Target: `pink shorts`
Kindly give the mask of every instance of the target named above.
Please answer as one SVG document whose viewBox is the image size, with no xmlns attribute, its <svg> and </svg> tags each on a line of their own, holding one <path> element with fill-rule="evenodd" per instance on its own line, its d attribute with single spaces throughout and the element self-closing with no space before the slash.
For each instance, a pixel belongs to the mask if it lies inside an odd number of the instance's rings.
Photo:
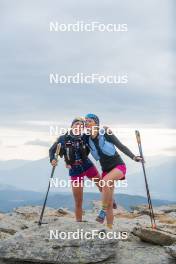
<svg viewBox="0 0 176 264">
<path fill-rule="evenodd" d="M 72 176 L 71 175 L 71 180 L 74 181 L 82 182 L 80 181 L 84 180 L 85 175 L 86 176 L 90 179 L 96 176 L 97 176 L 98 172 L 98 171 L 95 166 L 90 167 L 89 169 L 82 173 L 78 175 Z"/>
<path fill-rule="evenodd" d="M 120 164 L 122 165 L 118 165 L 114 168 L 120 170 L 123 174 L 122 178 L 118 179 L 121 180 L 125 180 L 126 170 L 126 165 L 124 164 Z M 109 173 L 105 171 L 102 173 L 102 178 L 106 176 L 104 175 L 106 175 Z"/>
</svg>

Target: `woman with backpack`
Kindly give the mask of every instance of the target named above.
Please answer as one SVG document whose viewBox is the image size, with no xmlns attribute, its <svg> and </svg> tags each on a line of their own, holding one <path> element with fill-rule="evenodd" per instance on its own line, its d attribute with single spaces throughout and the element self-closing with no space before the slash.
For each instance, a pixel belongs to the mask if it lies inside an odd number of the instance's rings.
<svg viewBox="0 0 176 264">
<path fill-rule="evenodd" d="M 59 143 L 61 144 L 60 154 L 59 152 L 60 157 L 64 157 L 66 164 L 66 166 L 69 170 L 69 176 L 71 177 L 72 189 L 73 194 L 75 203 L 75 211 L 76 221 L 81 222 L 82 220 L 82 213 L 83 191 L 83 185 L 84 177 L 87 176 L 91 180 L 95 182 L 100 191 L 101 191 L 99 184 L 100 179 L 100 175 L 95 166 L 92 162 L 88 157 L 89 153 L 88 142 L 88 138 L 85 134 L 81 133 L 84 126 L 84 120 L 81 118 L 75 118 L 72 123 L 70 133 L 66 133 L 66 134 L 59 137 L 49 150 L 50 161 L 53 167 L 57 165 L 57 161 L 55 157 L 56 150 Z"/>
</svg>

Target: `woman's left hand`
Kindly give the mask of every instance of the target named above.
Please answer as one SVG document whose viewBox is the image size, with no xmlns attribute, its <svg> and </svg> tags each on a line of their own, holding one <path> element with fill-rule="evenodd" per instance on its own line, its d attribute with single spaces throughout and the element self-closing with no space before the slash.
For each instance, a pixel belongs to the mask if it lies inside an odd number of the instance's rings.
<svg viewBox="0 0 176 264">
<path fill-rule="evenodd" d="M 140 156 L 135 156 L 133 159 L 134 161 L 139 162 L 145 162 L 143 158 Z"/>
</svg>

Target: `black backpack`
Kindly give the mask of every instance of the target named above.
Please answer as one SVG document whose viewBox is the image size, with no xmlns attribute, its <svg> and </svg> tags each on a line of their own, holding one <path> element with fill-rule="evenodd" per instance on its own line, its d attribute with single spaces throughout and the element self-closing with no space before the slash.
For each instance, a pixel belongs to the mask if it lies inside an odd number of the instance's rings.
<svg viewBox="0 0 176 264">
<path fill-rule="evenodd" d="M 64 146 L 64 152 L 63 150 L 64 157 L 66 164 L 71 165 L 75 163 L 76 159 L 76 153 L 77 149 L 80 149 L 81 159 L 84 162 L 86 160 L 89 153 L 88 147 L 86 145 L 84 141 L 81 137 L 79 138 L 75 138 L 67 134 L 65 135 Z"/>
</svg>

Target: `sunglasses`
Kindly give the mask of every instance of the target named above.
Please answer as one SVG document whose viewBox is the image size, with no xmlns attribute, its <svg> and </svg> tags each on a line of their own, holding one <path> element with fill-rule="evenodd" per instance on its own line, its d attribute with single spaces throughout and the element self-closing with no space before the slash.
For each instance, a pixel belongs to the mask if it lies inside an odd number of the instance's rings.
<svg viewBox="0 0 176 264">
<path fill-rule="evenodd" d="M 91 119 L 86 119 L 85 122 L 87 124 L 95 124 L 95 121 Z"/>
<path fill-rule="evenodd" d="M 77 126 L 78 125 L 83 126 L 85 124 L 82 122 L 78 122 L 80 121 L 76 122 L 73 124 Z"/>
</svg>

